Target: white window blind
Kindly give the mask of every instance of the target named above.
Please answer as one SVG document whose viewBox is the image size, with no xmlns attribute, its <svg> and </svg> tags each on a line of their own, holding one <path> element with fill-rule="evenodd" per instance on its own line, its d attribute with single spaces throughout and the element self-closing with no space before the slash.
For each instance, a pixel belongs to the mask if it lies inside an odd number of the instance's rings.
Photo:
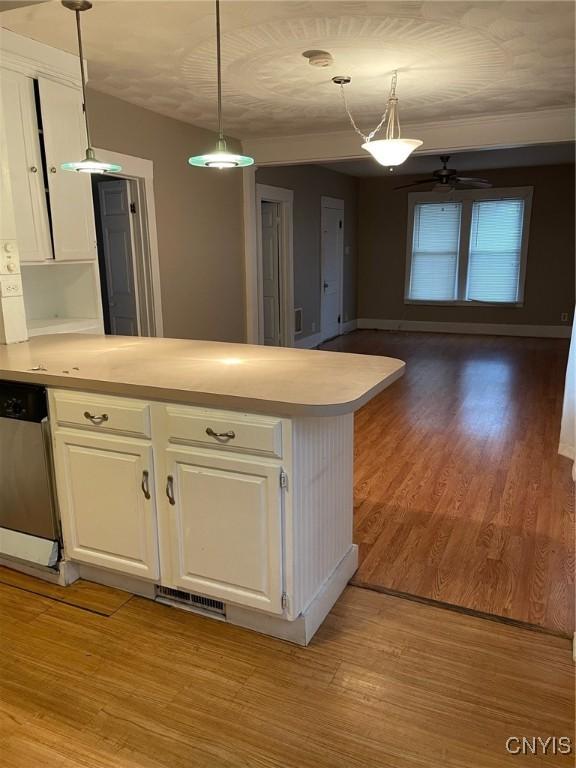
<svg viewBox="0 0 576 768">
<path fill-rule="evenodd" d="M 514 302 L 518 301 L 524 213 L 524 199 L 503 199 L 497 200 L 474 201 L 472 209 L 467 289 L 466 299 L 489 302 Z"/>
<path fill-rule="evenodd" d="M 415 300 L 454 300 L 457 295 L 457 284 L 461 213 L 462 203 L 424 203 L 415 205 L 410 279 L 409 298 Z"/>
</svg>

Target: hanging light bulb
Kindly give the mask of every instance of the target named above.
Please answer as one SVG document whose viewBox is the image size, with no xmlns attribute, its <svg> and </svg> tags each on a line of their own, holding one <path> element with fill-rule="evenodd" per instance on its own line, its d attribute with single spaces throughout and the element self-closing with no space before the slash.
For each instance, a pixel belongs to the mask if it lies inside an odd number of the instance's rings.
<svg viewBox="0 0 576 768">
<path fill-rule="evenodd" d="M 365 140 L 361 147 L 370 153 L 379 164 L 392 168 L 402 164 L 412 152 L 423 144 L 422 140 L 412 139 L 405 139 L 401 137 L 398 109 L 398 100 L 396 93 L 398 75 L 395 70 L 392 79 L 391 88 L 385 111 L 377 127 L 368 134 L 364 134 L 357 126 L 347 105 L 344 86 L 350 83 L 351 78 L 342 76 L 333 78 L 333 82 L 340 86 L 344 106 L 354 130 Z M 385 139 L 372 140 L 385 123 L 386 124 Z"/>
<path fill-rule="evenodd" d="M 85 156 L 82 160 L 63 163 L 60 167 L 64 170 L 85 173 L 103 173 L 118 172 L 123 169 L 120 165 L 99 160 L 96 156 L 91 144 L 86 99 L 86 87 L 83 52 L 81 32 L 80 12 L 88 10 L 92 7 L 92 3 L 87 0 L 62 0 L 62 5 L 66 8 L 75 12 L 82 87 L 83 107 L 86 128 L 87 146 Z"/>
<path fill-rule="evenodd" d="M 212 153 L 189 157 L 188 162 L 191 166 L 222 169 L 251 166 L 254 162 L 253 157 L 229 153 L 223 131 L 222 104 L 221 50 L 220 13 L 220 1 L 216 0 L 216 33 L 217 67 L 218 132 L 219 136 L 215 149 Z"/>
</svg>

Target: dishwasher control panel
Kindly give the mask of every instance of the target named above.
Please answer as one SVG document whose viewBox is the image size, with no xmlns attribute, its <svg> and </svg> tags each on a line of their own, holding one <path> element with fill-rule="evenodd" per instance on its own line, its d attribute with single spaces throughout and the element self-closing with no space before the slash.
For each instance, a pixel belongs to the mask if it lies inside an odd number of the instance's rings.
<svg viewBox="0 0 576 768">
<path fill-rule="evenodd" d="M 43 387 L 6 381 L 0 381 L 0 418 L 5 418 L 36 422 L 40 422 L 48 416 L 46 392 Z"/>
</svg>

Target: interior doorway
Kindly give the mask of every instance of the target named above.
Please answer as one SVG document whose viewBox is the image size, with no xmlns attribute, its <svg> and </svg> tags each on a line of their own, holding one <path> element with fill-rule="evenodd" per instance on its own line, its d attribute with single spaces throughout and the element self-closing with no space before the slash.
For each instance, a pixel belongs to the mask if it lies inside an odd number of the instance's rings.
<svg viewBox="0 0 576 768">
<path fill-rule="evenodd" d="M 131 182 L 124 178 L 99 175 L 92 178 L 102 302 L 105 333 L 115 335 L 130 335 L 137 336 L 142 334 L 139 306 L 139 288 L 135 261 L 136 253 L 136 244 L 134 234 L 133 218 L 136 214 L 136 206 L 132 199 Z"/>
<path fill-rule="evenodd" d="M 103 316 L 105 333 L 113 335 L 140 336 L 163 336 L 159 266 L 153 184 L 153 165 L 151 161 L 98 149 L 98 156 L 123 166 L 120 174 L 96 174 L 92 176 L 92 184 Z"/>
<path fill-rule="evenodd" d="M 259 343 L 275 346 L 291 347 L 294 343 L 293 257 L 293 191 L 278 187 L 256 184 L 258 267 Z"/>
<path fill-rule="evenodd" d="M 282 338 L 281 312 L 280 308 L 281 296 L 280 273 L 280 204 L 276 202 L 262 201 L 261 206 L 262 250 L 262 275 L 263 297 L 264 345 L 280 346 Z"/>
<path fill-rule="evenodd" d="M 342 321 L 344 245 L 344 200 L 323 196 L 321 201 L 321 339 L 324 341 L 340 335 Z"/>
</svg>

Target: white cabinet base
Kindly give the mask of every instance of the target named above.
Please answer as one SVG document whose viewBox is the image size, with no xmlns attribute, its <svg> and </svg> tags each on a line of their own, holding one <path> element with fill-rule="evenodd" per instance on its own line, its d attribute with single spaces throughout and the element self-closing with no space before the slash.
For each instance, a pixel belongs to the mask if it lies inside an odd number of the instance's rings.
<svg viewBox="0 0 576 768">
<path fill-rule="evenodd" d="M 326 617 L 358 567 L 358 545 L 352 545 L 337 567 L 310 603 L 304 613 L 292 621 L 285 620 L 255 611 L 250 611 L 239 606 L 230 604 L 227 608 L 226 615 L 226 622 L 304 646 L 308 645 L 315 633 Z"/>
<path fill-rule="evenodd" d="M 225 604 L 225 616 L 211 615 L 163 598 L 158 601 L 179 609 L 190 610 L 201 615 L 207 619 L 222 621 L 296 644 L 307 646 L 341 594 L 358 567 L 358 546 L 353 544 L 331 575 L 324 583 L 305 611 L 292 621 L 256 610 L 245 608 L 231 603 Z M 146 598 L 155 599 L 155 585 L 146 581 L 92 566 L 76 563 L 80 578 L 130 592 Z"/>
</svg>

